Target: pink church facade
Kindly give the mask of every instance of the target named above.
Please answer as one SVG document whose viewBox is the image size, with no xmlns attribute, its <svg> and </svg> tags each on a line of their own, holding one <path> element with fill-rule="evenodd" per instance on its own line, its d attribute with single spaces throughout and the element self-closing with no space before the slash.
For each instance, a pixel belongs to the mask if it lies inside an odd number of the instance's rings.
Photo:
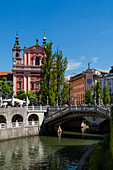
<svg viewBox="0 0 113 170">
<path fill-rule="evenodd" d="M 45 51 L 43 46 L 39 45 L 38 44 L 38 39 L 36 39 L 36 45 L 31 46 L 27 48 L 24 45 L 24 49 L 21 49 L 20 46 L 18 38 L 18 33 L 16 36 L 15 45 L 14 43 L 14 48 L 12 49 L 13 53 L 13 64 L 12 68 L 13 76 L 13 87 L 14 93 L 16 96 L 16 92 L 20 90 L 25 90 L 25 92 L 31 91 L 36 92 L 38 92 L 40 88 L 40 73 L 42 61 L 43 57 L 45 57 Z M 43 41 L 43 45 L 46 44 L 46 39 L 44 36 Z M 23 57 L 21 57 L 22 55 L 23 52 Z"/>
</svg>

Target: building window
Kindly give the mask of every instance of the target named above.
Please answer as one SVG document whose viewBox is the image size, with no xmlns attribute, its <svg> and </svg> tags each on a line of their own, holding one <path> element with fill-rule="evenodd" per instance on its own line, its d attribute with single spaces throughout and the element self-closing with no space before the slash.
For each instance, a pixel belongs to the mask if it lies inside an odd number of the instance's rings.
<svg viewBox="0 0 113 170">
<path fill-rule="evenodd" d="M 92 79 L 87 79 L 87 87 L 90 88 L 91 88 L 92 84 Z"/>
<path fill-rule="evenodd" d="M 34 82 L 31 82 L 31 90 L 34 90 Z"/>
<path fill-rule="evenodd" d="M 100 84 L 102 88 L 102 81 L 100 79 Z"/>
<path fill-rule="evenodd" d="M 104 86 L 105 84 L 105 79 L 104 81 Z"/>
<path fill-rule="evenodd" d="M 36 83 L 36 89 L 39 89 L 39 83 Z"/>
<path fill-rule="evenodd" d="M 35 65 L 39 65 L 39 57 L 36 57 L 35 61 Z"/>
<path fill-rule="evenodd" d="M 111 85 L 111 81 L 109 81 L 109 85 Z"/>
</svg>

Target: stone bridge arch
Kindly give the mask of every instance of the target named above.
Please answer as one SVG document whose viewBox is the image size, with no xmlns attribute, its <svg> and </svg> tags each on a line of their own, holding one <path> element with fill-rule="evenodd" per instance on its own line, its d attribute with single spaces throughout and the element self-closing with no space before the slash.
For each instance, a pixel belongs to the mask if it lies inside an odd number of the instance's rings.
<svg viewBox="0 0 113 170">
<path fill-rule="evenodd" d="M 94 106 L 90 107 L 86 106 L 80 107 L 75 106 L 73 107 L 67 107 L 63 109 L 56 112 L 56 113 L 49 116 L 44 119 L 44 125 L 50 130 L 51 130 L 55 128 L 56 131 L 57 129 L 57 128 L 60 124 L 60 126 L 64 123 L 70 119 L 80 118 L 84 118 L 85 116 L 88 117 L 97 117 L 110 120 L 110 111 L 108 111 L 108 109 L 100 107 L 101 106 Z"/>
<path fill-rule="evenodd" d="M 38 120 L 39 124 L 39 126 L 41 126 L 44 118 L 44 113 L 34 112 L 30 111 L 32 112 L 29 112 L 27 116 L 27 120 L 29 120 L 30 116 L 32 118 L 31 114 L 32 115 L 37 115 Z M 34 117 L 35 119 L 35 116 Z"/>
<path fill-rule="evenodd" d="M 36 114 L 33 113 L 28 116 L 28 121 L 33 121 L 31 120 L 38 121 L 39 121 L 39 116 Z"/>
<path fill-rule="evenodd" d="M 7 123 L 6 117 L 4 115 L 0 115 L 0 123 Z"/>
<path fill-rule="evenodd" d="M 16 114 L 12 116 L 11 122 L 17 122 L 15 121 L 22 122 L 23 122 L 23 116 L 20 114 Z"/>
</svg>

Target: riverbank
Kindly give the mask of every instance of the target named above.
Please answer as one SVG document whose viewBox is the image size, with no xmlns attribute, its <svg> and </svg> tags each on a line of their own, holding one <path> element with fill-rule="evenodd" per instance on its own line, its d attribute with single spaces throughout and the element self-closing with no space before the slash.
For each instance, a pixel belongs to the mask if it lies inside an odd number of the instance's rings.
<svg viewBox="0 0 113 170">
<path fill-rule="evenodd" d="M 99 142 L 95 144 L 88 149 L 83 155 L 79 162 L 78 167 L 77 165 L 77 170 L 83 170 L 83 165 L 85 169 L 86 170 L 87 168 L 85 165 L 85 163 L 86 159 L 91 151 L 97 147 L 97 145 L 101 142 Z"/>
<path fill-rule="evenodd" d="M 95 137 L 104 138 L 104 135 L 96 134 L 85 133 L 77 132 L 63 131 L 63 134 L 71 135 L 82 136 L 88 136 Z"/>
<path fill-rule="evenodd" d="M 112 170 L 113 168 L 113 161 L 111 153 L 109 147 L 109 135 L 106 135 L 103 141 L 98 144 L 88 155 L 86 155 L 84 163 L 82 170 L 101 170 L 99 169 L 106 170 Z M 78 170 L 80 170 L 79 168 Z"/>
</svg>

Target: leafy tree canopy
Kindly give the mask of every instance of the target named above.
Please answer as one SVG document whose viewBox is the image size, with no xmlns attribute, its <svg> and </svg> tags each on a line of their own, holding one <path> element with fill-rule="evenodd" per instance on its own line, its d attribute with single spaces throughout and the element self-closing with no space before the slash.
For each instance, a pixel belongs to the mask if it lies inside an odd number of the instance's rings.
<svg viewBox="0 0 113 170">
<path fill-rule="evenodd" d="M 24 100 L 26 99 L 26 92 L 24 90 L 20 90 L 18 91 L 17 92 L 17 96 L 15 96 L 19 99 Z"/>
<path fill-rule="evenodd" d="M 61 103 L 61 99 L 63 96 L 63 102 L 67 102 L 68 101 L 65 101 L 69 99 L 69 95 L 65 96 L 65 99 L 63 93 L 66 95 L 67 94 L 69 94 L 69 88 L 65 88 L 68 87 L 67 83 L 65 81 L 65 77 L 64 79 L 65 73 L 65 71 L 67 67 L 67 58 L 63 58 L 63 54 L 61 50 L 56 50 L 58 51 L 53 54 L 52 53 L 52 42 L 46 44 L 45 49 L 46 56 L 43 58 L 42 62 L 41 71 L 41 75 L 40 86 L 41 99 L 44 105 L 47 104 L 47 98 L 48 96 L 48 100 L 49 104 L 55 106 L 57 98 L 58 98 L 59 104 Z"/>
<path fill-rule="evenodd" d="M 37 94 L 32 92 L 33 91 L 30 91 L 25 94 L 28 96 L 28 97 L 30 101 L 30 104 L 32 104 L 36 102 L 37 102 L 38 98 L 37 100 Z"/>
<path fill-rule="evenodd" d="M 8 82 L 6 77 L 3 77 L 1 81 L 0 82 L 0 92 L 2 92 L 2 96 L 4 99 L 6 95 L 11 94 L 12 95 L 14 93 L 13 88 L 13 82 L 12 84 L 9 80 Z"/>
<path fill-rule="evenodd" d="M 100 96 L 100 100 L 103 100 L 103 94 L 101 85 L 99 81 L 97 81 L 97 82 L 93 87 L 94 95 L 96 95 L 96 103 L 99 104 L 99 94 Z"/>
<path fill-rule="evenodd" d="M 110 106 L 110 99 L 109 90 L 105 84 L 103 91 L 103 101 L 104 105 L 109 104 Z"/>
<path fill-rule="evenodd" d="M 90 104 L 88 103 L 92 104 L 93 102 L 93 97 L 92 92 L 90 88 L 87 88 L 85 92 L 85 104 Z"/>
</svg>

